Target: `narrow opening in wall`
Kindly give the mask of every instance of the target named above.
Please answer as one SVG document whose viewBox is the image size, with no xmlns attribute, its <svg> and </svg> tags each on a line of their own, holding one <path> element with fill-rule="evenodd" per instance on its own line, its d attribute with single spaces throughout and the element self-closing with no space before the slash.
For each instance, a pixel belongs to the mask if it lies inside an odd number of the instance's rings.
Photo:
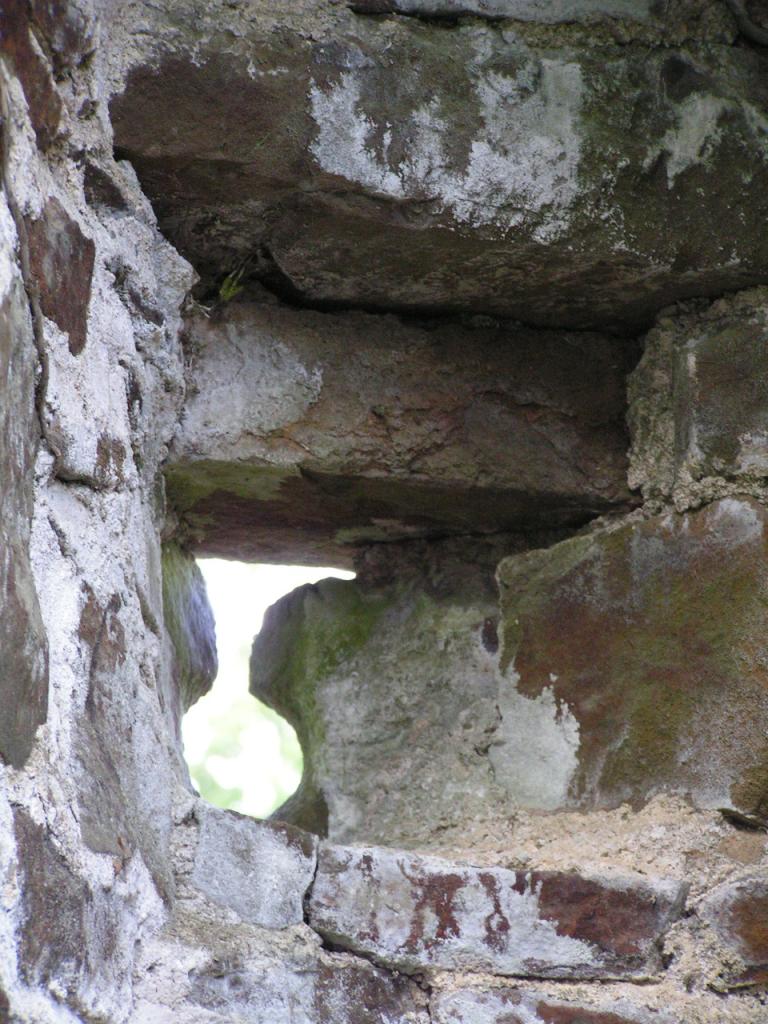
<svg viewBox="0 0 768 1024">
<path fill-rule="evenodd" d="M 331 568 L 288 565 L 252 564 L 216 559 L 199 559 L 199 565 L 205 579 L 209 600 L 215 617 L 220 670 L 209 693 L 194 704 L 183 719 L 182 729 L 185 753 L 193 783 L 204 799 L 217 806 L 264 818 L 282 804 L 296 790 L 302 774 L 302 754 L 294 729 L 279 715 L 249 694 L 249 657 L 254 636 L 259 632 L 266 608 L 298 586 L 333 576 L 350 580 L 355 573 Z"/>
</svg>

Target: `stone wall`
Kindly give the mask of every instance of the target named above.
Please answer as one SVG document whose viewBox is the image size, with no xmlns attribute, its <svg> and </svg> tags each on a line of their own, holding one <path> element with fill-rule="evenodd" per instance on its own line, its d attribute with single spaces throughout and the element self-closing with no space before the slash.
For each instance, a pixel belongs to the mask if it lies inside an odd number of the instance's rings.
<svg viewBox="0 0 768 1024">
<path fill-rule="evenodd" d="M 768 233 L 768 11 L 762 1 L 525 0 L 6 0 L 0 11 L 1 182 L 0 257 L 0 1023 L 52 1024 L 757 1024 L 768 1021 L 768 523 Z M 300 790 L 267 822 L 210 807 L 193 792 L 181 751 L 180 718 L 216 675 L 214 622 L 194 556 L 354 566 L 357 578 L 302 587 L 273 606 L 252 648 L 250 689 L 296 725 L 306 762 Z"/>
</svg>

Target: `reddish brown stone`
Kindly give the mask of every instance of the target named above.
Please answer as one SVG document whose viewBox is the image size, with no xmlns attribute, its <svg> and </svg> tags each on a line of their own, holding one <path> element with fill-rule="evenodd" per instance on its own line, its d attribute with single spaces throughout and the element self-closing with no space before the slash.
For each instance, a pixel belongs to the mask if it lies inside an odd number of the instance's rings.
<svg viewBox="0 0 768 1024">
<path fill-rule="evenodd" d="M 743 961 L 743 969 L 726 972 L 723 979 L 725 987 L 768 983 L 768 875 L 760 874 L 720 886 L 706 902 L 703 911 L 703 917 L 712 925 L 721 941 Z"/>
<path fill-rule="evenodd" d="M 580 523 L 599 511 L 632 502 L 626 486 L 624 379 L 631 362 L 626 348 L 607 336 L 526 330 L 518 325 L 421 324 L 359 313 L 335 315 L 243 301 L 234 303 L 212 316 L 192 315 L 186 323 L 188 345 L 197 355 L 190 365 L 185 414 L 167 465 L 168 494 L 203 553 L 227 557 L 341 564 L 350 559 L 350 547 L 421 536 L 485 534 Z"/>
<path fill-rule="evenodd" d="M 27 0 L 4 0 L 0 30 L 0 53 L 10 59 L 12 67 L 22 86 L 28 106 L 30 117 L 40 149 L 46 150 L 57 138 L 61 119 L 62 104 L 47 62 L 33 45 L 30 30 Z"/>
<path fill-rule="evenodd" d="M 515 889 L 521 893 L 534 889 L 538 896 L 539 913 L 542 918 L 553 922 L 558 934 L 584 939 L 597 947 L 627 958 L 641 956 L 658 934 L 660 923 L 660 908 L 646 890 L 629 886 L 612 888 L 601 881 L 571 873 L 543 872 L 517 872 Z"/>
<path fill-rule="evenodd" d="M 94 476 L 95 480 L 104 487 L 114 480 L 118 486 L 124 482 L 123 469 L 127 455 L 125 444 L 119 439 L 112 437 L 106 432 L 101 432 L 97 442 L 97 453 Z"/>
<path fill-rule="evenodd" d="M 88 584 L 84 584 L 85 599 L 78 631 L 79 638 L 87 643 L 91 650 L 91 674 L 98 669 L 105 672 L 111 672 L 124 662 L 127 653 L 126 649 L 125 632 L 118 615 L 121 604 L 119 596 L 115 593 L 103 606 L 98 600 L 93 590 Z M 88 700 L 92 699 L 90 692 Z"/>
<path fill-rule="evenodd" d="M 67 69 L 80 64 L 93 49 L 92 25 L 84 13 L 68 0 L 30 0 L 31 17 L 38 28 L 51 54 L 55 72 L 59 75 Z"/>
<path fill-rule="evenodd" d="M 632 1018 L 609 1011 L 592 1010 L 584 1007 L 562 1005 L 540 1002 L 537 1006 L 536 1011 L 544 1024 L 635 1024 L 637 1018 Z"/>
<path fill-rule="evenodd" d="M 84 235 L 79 226 L 56 199 L 48 199 L 40 218 L 28 224 L 30 270 L 34 283 L 38 289 L 40 304 L 43 314 L 55 322 L 61 330 L 67 333 L 70 352 L 75 356 L 81 353 L 86 343 L 88 312 L 95 255 L 95 246 L 92 240 Z"/>
<path fill-rule="evenodd" d="M 320 851 L 317 875 L 310 899 L 310 925 L 335 946 L 368 955 L 384 965 L 408 973 L 433 968 L 488 972 L 502 975 L 565 978 L 633 977 L 653 972 L 658 966 L 659 943 L 665 929 L 681 910 L 685 890 L 680 885 L 632 879 L 586 879 L 578 875 L 552 872 L 525 874 L 499 869 L 478 869 L 389 849 L 322 846 Z"/>
<path fill-rule="evenodd" d="M 688 794 L 700 807 L 734 807 L 744 812 L 759 813 L 768 799 L 768 689 L 764 661 L 768 583 L 768 516 L 763 506 L 751 500 L 725 499 L 687 516 L 668 514 L 603 533 L 573 538 L 550 548 L 506 559 L 498 570 L 502 591 L 502 664 L 509 677 L 509 699 L 502 691 L 500 741 L 490 752 L 497 780 L 530 806 L 615 806 L 627 800 L 638 806 L 658 792 Z M 551 763 L 562 770 L 557 790 L 539 793 L 551 780 L 532 769 L 526 793 L 517 793 L 520 751 L 538 740 L 514 731 L 519 694 L 543 707 L 547 701 L 572 724 L 573 745 L 557 760 L 562 747 L 552 753 Z"/>
</svg>

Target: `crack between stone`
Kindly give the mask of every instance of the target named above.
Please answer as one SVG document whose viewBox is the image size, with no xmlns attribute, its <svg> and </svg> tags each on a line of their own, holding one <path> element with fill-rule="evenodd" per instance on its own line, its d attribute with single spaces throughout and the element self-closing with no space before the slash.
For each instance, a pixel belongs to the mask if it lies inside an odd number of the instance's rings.
<svg viewBox="0 0 768 1024">
<path fill-rule="evenodd" d="M 319 871 L 320 839 L 318 838 L 317 846 L 314 859 L 314 865 L 312 877 L 307 886 L 302 899 L 303 921 L 315 934 L 319 934 L 312 925 L 310 919 L 310 902 L 313 890 Z M 322 942 L 322 935 L 320 937 Z"/>
<path fill-rule="evenodd" d="M 614 26 L 618 23 L 626 25 L 628 20 L 619 16 L 605 15 L 595 21 L 585 21 L 574 18 L 553 22 L 542 22 L 517 18 L 511 15 L 496 15 L 474 10 L 460 10 L 453 13 L 429 13 L 396 9 L 392 0 L 348 0 L 347 7 L 352 13 L 360 17 L 377 19 L 387 17 L 412 21 L 445 29 L 476 25 L 486 26 L 503 31 L 512 30 L 522 34 L 539 29 L 571 30 L 575 33 L 600 27 L 603 35 L 598 44 L 627 48 L 636 45 L 654 50 L 675 50 L 687 45 L 706 44 L 707 40 L 694 34 L 685 34 L 670 45 L 665 39 L 663 25 L 658 27 L 658 38 L 654 41 L 641 37 L 622 37 Z M 768 32 L 752 22 L 744 6 L 744 0 L 723 0 L 736 20 L 738 31 L 747 38 L 763 46 L 768 46 Z"/>
<path fill-rule="evenodd" d="M 310 311 L 329 315 L 362 313 L 381 317 L 393 316 L 406 326 L 448 326 L 516 328 L 533 332 L 566 333 L 573 335 L 597 335 L 634 343 L 652 327 L 653 320 L 642 328 L 628 327 L 626 331 L 617 332 L 604 328 L 579 328 L 560 324 L 543 325 L 495 315 L 482 310 L 464 309 L 460 310 L 437 307 L 419 310 L 405 305 L 386 305 L 330 299 L 313 299 L 304 295 L 282 268 L 269 248 L 263 245 L 262 253 L 266 267 L 244 280 L 241 295 L 231 306 L 241 301 L 259 301 L 259 297 L 247 288 L 250 281 L 278 300 L 283 308 L 299 311 Z M 196 299 L 190 296 L 199 308 L 206 310 L 209 316 L 219 314 L 230 305 L 217 300 L 208 306 L 204 298 Z M 487 322 L 482 324 L 472 323 L 479 319 Z"/>
</svg>

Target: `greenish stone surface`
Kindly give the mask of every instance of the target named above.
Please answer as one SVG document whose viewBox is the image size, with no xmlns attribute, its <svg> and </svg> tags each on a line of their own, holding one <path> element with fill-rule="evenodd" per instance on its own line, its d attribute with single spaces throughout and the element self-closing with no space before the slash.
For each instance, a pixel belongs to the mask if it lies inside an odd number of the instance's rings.
<svg viewBox="0 0 768 1024">
<path fill-rule="evenodd" d="M 485 753 L 496 722 L 494 654 L 489 651 L 493 630 L 487 623 L 495 608 L 491 569 L 466 562 L 453 573 L 439 574 L 403 566 L 406 554 L 392 550 L 391 563 L 398 566 L 397 581 L 330 580 L 297 589 L 267 612 L 261 633 L 255 638 L 251 660 L 251 692 L 286 717 L 296 728 L 304 753 L 304 778 L 298 794 L 274 815 L 305 827 L 318 828 L 335 839 L 410 843 L 470 817 L 482 801 L 492 806 L 501 793 L 494 785 Z"/>
<path fill-rule="evenodd" d="M 284 8 L 267 1 L 211 12 L 204 0 L 185 0 L 168 10 L 155 9 L 141 31 L 163 42 L 142 60 L 147 40 L 138 39 L 123 91 L 110 102 L 117 147 L 133 163 L 169 238 L 202 274 L 211 296 L 242 259 L 250 259 L 250 273 L 289 299 L 336 309 L 339 304 L 372 310 L 489 313 L 539 325 L 635 333 L 672 301 L 747 287 L 765 280 L 768 267 L 768 241 L 763 227 L 768 211 L 768 96 L 762 51 L 732 45 L 738 31 L 724 4 L 589 4 L 594 18 L 582 25 L 583 3 L 565 24 L 546 24 L 563 5 L 546 5 L 496 21 L 473 18 L 442 22 L 395 16 L 361 16 L 342 3 Z"/>
<path fill-rule="evenodd" d="M 546 694 L 562 718 L 572 722 L 576 753 L 562 797 L 564 806 L 611 807 L 626 801 L 638 806 L 657 793 L 679 792 L 704 807 L 732 806 L 745 812 L 764 812 L 768 804 L 768 677 L 765 670 L 768 621 L 768 573 L 765 508 L 750 500 L 725 499 L 695 514 L 663 516 L 564 542 L 549 549 L 504 560 L 499 570 L 502 598 L 502 665 L 510 691 L 539 701 Z M 503 744 L 495 760 L 497 779 L 504 784 L 505 761 Z"/>
</svg>

